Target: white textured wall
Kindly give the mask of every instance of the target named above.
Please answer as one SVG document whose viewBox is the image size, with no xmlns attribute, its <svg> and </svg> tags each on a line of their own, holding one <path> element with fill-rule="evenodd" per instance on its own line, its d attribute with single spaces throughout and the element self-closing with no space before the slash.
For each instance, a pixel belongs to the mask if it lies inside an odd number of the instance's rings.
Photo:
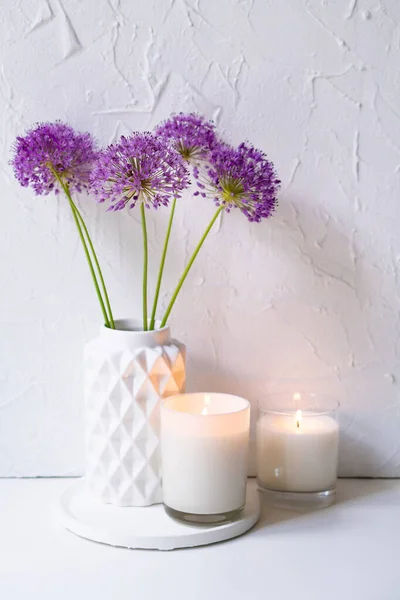
<svg viewBox="0 0 400 600">
<path fill-rule="evenodd" d="M 1 10 L 0 131 L 1 135 L 0 336 L 0 475 L 70 474 L 81 472 L 83 462 L 81 368 L 82 343 L 96 332 L 100 314 L 68 207 L 55 197 L 37 198 L 14 182 L 7 163 L 12 139 L 35 121 L 61 118 L 109 143 L 122 133 L 149 128 L 174 111 L 198 111 L 214 119 L 233 143 L 248 138 L 272 157 L 284 183 L 277 217 L 261 224 L 250 224 L 238 213 L 224 216 L 222 226 L 213 232 L 177 305 L 172 323 L 174 334 L 188 345 L 191 388 L 236 391 L 255 401 L 268 389 L 313 388 L 337 395 L 342 400 L 342 475 L 400 476 L 400 331 L 399 308 L 400 248 L 400 3 L 396 0 L 253 0 L 20 0 L 3 0 Z M 141 239 L 137 213 L 108 214 L 85 196 L 80 203 L 93 233 L 104 268 L 116 315 L 129 316 L 140 312 Z M 214 208 L 206 200 L 186 198 L 179 208 L 168 265 L 167 282 L 170 290 Z M 153 281 L 167 217 L 165 210 L 150 218 Z"/>
</svg>

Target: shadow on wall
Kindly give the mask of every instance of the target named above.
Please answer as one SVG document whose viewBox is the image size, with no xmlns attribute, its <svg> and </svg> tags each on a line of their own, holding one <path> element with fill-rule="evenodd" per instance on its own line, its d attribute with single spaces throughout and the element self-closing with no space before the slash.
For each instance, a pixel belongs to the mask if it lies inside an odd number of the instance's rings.
<svg viewBox="0 0 400 600">
<path fill-rule="evenodd" d="M 349 222 L 343 223 L 333 217 L 318 203 L 311 204 L 302 199 L 282 194 L 280 206 L 274 218 L 264 223 L 251 225 L 235 210 L 227 218 L 220 232 L 212 232 L 191 273 L 175 308 L 173 333 L 188 345 L 188 391 L 217 391 L 236 394 L 249 398 L 254 409 L 258 399 L 270 391 L 316 391 L 335 396 L 341 403 L 342 428 L 340 474 L 347 476 L 400 476 L 400 459 L 394 441 L 400 437 L 400 422 L 396 407 L 400 366 L 397 375 L 392 365 L 385 365 L 387 340 L 396 344 L 396 314 L 390 299 L 382 297 L 381 290 L 391 289 L 390 272 L 371 264 L 362 252 L 368 232 L 357 233 L 353 225 L 353 206 L 348 210 Z M 141 232 L 137 212 L 102 215 L 105 206 L 87 208 L 92 215 L 96 210 L 95 229 L 102 246 L 101 255 L 106 258 L 111 280 L 120 273 L 129 273 L 126 280 L 118 280 L 116 296 L 121 302 L 114 312 L 140 310 L 141 268 Z M 208 216 L 201 211 L 201 219 L 193 221 L 195 201 L 188 198 L 177 213 L 167 261 L 161 303 L 169 296 Z M 163 243 L 168 211 L 161 211 L 148 219 L 150 245 L 154 248 L 149 279 L 154 284 L 159 252 Z M 384 411 L 388 420 L 379 431 Z M 196 288 L 198 278 L 205 284 Z M 118 270 L 113 263 L 116 259 L 120 261 Z M 375 254 L 379 261 L 379 244 Z M 107 220 L 107 235 L 103 234 Z"/>
<path fill-rule="evenodd" d="M 340 440 L 339 474 L 343 477 L 377 477 L 384 476 L 381 470 L 382 464 L 381 452 L 376 446 L 373 438 L 368 438 L 367 434 L 361 439 L 355 432 L 347 428 L 345 424 L 349 419 L 347 414 L 344 414 L 340 420 L 341 427 Z M 368 431 L 368 427 L 364 427 L 364 432 Z"/>
<path fill-rule="evenodd" d="M 348 224 L 341 224 L 319 206 L 311 207 L 301 199 L 301 217 L 290 198 L 281 203 L 286 207 L 270 222 L 252 227 L 251 236 L 254 246 L 247 251 L 269 269 L 264 276 L 246 280 L 246 287 L 241 288 L 238 281 L 238 311 L 234 304 L 229 307 L 234 319 L 228 315 L 225 303 L 213 311 L 209 331 L 199 324 L 205 344 L 189 351 L 188 370 L 188 384 L 191 391 L 217 391 L 242 395 L 250 400 L 254 409 L 258 398 L 271 391 L 314 391 L 333 396 L 341 402 L 340 417 L 342 425 L 340 456 L 340 474 L 347 476 L 396 476 L 400 465 L 397 449 L 372 422 L 382 422 L 383 415 L 395 411 L 398 392 L 397 375 L 389 378 L 386 371 L 394 366 L 385 365 L 384 335 L 392 333 L 394 347 L 396 342 L 396 312 L 388 310 L 388 299 L 381 297 L 381 290 L 390 288 L 389 275 L 368 261 L 357 245 L 365 242 L 355 234 L 350 215 Z M 226 337 L 214 339 L 218 354 L 207 357 L 207 338 L 215 334 L 219 320 L 224 321 Z M 396 411 L 392 426 L 384 426 L 393 442 L 400 434 L 400 421 Z M 240 300 L 241 295 L 251 299 L 251 312 L 246 312 Z M 252 260 L 249 269 L 258 267 Z M 234 359 L 235 353 L 241 356 L 239 361 Z"/>
</svg>

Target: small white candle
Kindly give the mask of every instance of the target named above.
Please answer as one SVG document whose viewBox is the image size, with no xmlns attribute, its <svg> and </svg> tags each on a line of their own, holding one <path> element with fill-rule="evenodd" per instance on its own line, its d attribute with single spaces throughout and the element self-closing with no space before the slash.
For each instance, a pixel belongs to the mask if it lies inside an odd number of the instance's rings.
<svg viewBox="0 0 400 600">
<path fill-rule="evenodd" d="M 249 402 L 240 397 L 224 394 L 183 394 L 166 399 L 161 405 L 161 436 L 163 501 L 166 507 L 185 514 L 196 515 L 224 515 L 240 509 L 245 505 L 249 433 L 250 411 Z"/>
<path fill-rule="evenodd" d="M 267 412 L 260 416 L 257 426 L 257 459 L 258 479 L 260 486 L 268 489 L 291 492 L 317 492 L 329 490 L 335 488 L 337 473 L 339 430 L 336 420 L 327 414 L 317 414 L 299 409 L 291 414 L 279 414 Z"/>
</svg>

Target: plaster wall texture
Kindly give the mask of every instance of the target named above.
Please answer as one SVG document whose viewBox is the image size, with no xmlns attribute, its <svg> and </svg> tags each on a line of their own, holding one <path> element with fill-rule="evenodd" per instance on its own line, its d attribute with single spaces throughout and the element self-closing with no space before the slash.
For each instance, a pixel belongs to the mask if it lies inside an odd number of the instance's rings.
<svg viewBox="0 0 400 600">
<path fill-rule="evenodd" d="M 229 141 L 236 144 L 246 138 L 265 151 L 274 162 L 284 184 L 276 216 L 262 224 L 251 224 L 237 211 L 223 217 L 210 236 L 179 299 L 171 322 L 174 335 L 189 347 L 189 389 L 235 392 L 255 402 L 270 390 L 318 390 L 340 399 L 342 431 L 340 473 L 345 476 L 400 476 L 400 285 L 400 3 L 395 0 L 134 0 L 3 0 L 0 15 L 0 112 L 2 204 L 0 246 L 0 476 L 71 475 L 83 472 L 82 380 L 82 346 L 97 333 L 101 315 L 67 203 L 53 197 L 39 198 L 16 184 L 7 163 L 13 138 L 36 121 L 61 119 L 94 134 L 104 145 L 133 130 L 147 130 L 174 111 L 197 111 L 215 120 Z M 138 212 L 109 214 L 91 198 L 83 196 L 78 201 L 92 232 L 117 316 L 140 315 L 141 243 Z M 164 306 L 181 270 L 214 210 L 211 202 L 186 196 L 178 206 L 162 299 Z M 150 274 L 153 285 L 168 215 L 166 210 L 148 216 L 152 256 Z"/>
</svg>

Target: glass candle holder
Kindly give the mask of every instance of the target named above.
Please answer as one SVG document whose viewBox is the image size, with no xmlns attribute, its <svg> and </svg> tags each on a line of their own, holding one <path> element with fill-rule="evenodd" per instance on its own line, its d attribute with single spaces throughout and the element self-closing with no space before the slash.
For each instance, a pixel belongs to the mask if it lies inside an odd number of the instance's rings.
<svg viewBox="0 0 400 600">
<path fill-rule="evenodd" d="M 334 503 L 336 492 L 339 438 L 339 428 L 337 420 L 338 402 L 326 396 L 314 393 L 285 393 L 270 395 L 258 403 L 257 438 L 257 468 L 259 488 L 268 494 L 270 500 L 275 504 L 291 507 L 324 507 Z"/>
<path fill-rule="evenodd" d="M 225 394 L 183 394 L 167 398 L 161 405 L 161 440 L 163 500 L 166 512 L 171 516 L 180 520 L 197 523 L 216 523 L 234 520 L 241 514 L 246 500 L 247 467 L 248 455 L 250 415 L 250 405 L 248 401 L 239 397 Z"/>
</svg>

